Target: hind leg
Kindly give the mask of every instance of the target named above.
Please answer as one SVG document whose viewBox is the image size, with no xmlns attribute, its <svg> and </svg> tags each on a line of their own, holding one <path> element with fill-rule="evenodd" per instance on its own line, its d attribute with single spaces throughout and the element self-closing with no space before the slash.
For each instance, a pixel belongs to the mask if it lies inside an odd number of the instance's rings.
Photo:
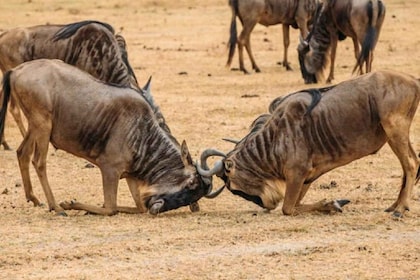
<svg viewBox="0 0 420 280">
<path fill-rule="evenodd" d="M 253 56 L 250 43 L 250 35 L 255 26 L 257 22 L 244 22 L 243 25 L 243 29 L 238 39 L 238 50 L 239 58 L 240 70 L 244 72 L 245 74 L 249 74 L 249 72 L 245 69 L 244 65 L 243 54 L 243 47 L 245 46 L 247 52 L 252 64 L 252 68 L 257 72 L 260 72 L 260 70 L 256 64 L 256 63 Z"/>
<path fill-rule="evenodd" d="M 14 118 L 23 137 L 26 133 L 26 130 L 23 124 L 23 121 L 21 116 L 20 109 L 16 102 L 15 97 L 14 99 L 13 94 L 10 98 L 9 109 L 10 112 Z"/>
<path fill-rule="evenodd" d="M 409 131 L 409 125 L 405 125 L 400 122 L 394 133 L 387 133 L 388 139 L 389 137 L 388 143 L 400 161 L 403 171 L 403 178 L 399 194 L 397 199 L 390 207 L 385 210 L 388 212 L 393 212 L 393 215 L 397 217 L 402 217 L 405 211 L 409 210 L 409 201 L 411 197 L 414 184 L 415 184 L 417 174 L 419 167 L 419 161 L 410 143 L 408 131 Z M 387 131 L 386 127 L 384 131 Z"/>
<path fill-rule="evenodd" d="M 10 146 L 8 144 L 5 139 L 4 135 L 3 134 L 0 145 L 2 145 L 4 148 L 4 150 L 11 150 Z"/>
<path fill-rule="evenodd" d="M 17 156 L 20 170 L 24 187 L 25 195 L 28 202 L 30 201 L 33 202 L 34 206 L 40 206 L 41 204 L 37 197 L 34 195 L 32 185 L 30 178 L 29 168 L 30 164 L 30 160 L 34 150 L 34 140 L 31 133 L 28 133 L 24 138 L 22 142 L 17 151 Z"/>
<path fill-rule="evenodd" d="M 51 123 L 46 122 L 43 124 L 42 131 L 41 128 L 37 129 L 35 140 L 35 146 L 34 157 L 32 162 L 37 174 L 44 191 L 48 204 L 50 211 L 54 211 L 58 214 L 65 214 L 63 209 L 57 204 L 48 181 L 46 169 L 46 161 L 48 149 L 51 127 Z"/>
</svg>

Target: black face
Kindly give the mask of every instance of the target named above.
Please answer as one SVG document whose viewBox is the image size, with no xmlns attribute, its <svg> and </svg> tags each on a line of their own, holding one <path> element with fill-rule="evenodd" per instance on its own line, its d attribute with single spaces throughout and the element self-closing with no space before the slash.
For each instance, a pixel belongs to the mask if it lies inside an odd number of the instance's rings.
<svg viewBox="0 0 420 280">
<path fill-rule="evenodd" d="M 305 82 L 305 84 L 317 83 L 316 75 L 309 72 L 308 71 L 306 68 L 305 63 L 305 57 L 306 55 L 309 51 L 309 46 L 303 46 L 303 44 L 301 44 L 298 49 L 298 55 L 301 72 L 303 78 Z"/>
<path fill-rule="evenodd" d="M 232 189 L 231 190 L 230 182 L 227 176 L 225 174 L 223 178 L 222 178 L 225 183 L 225 186 L 235 195 L 237 195 L 260 206 L 260 207 L 265 208 L 261 198 L 259 196 L 251 195 L 248 194 L 240 190 Z"/>
<path fill-rule="evenodd" d="M 240 196 L 245 199 L 249 201 L 253 202 L 263 208 L 265 208 L 261 199 L 259 196 L 250 195 L 243 192 L 239 190 L 234 190 L 228 189 L 234 194 Z"/>
<path fill-rule="evenodd" d="M 183 206 L 187 206 L 197 201 L 209 192 L 210 186 L 204 182 L 200 175 L 197 174 L 195 180 L 191 185 L 197 187 L 186 188 L 174 193 L 157 195 L 151 198 L 147 203 L 149 209 L 149 213 L 154 215 L 171 210 L 176 209 Z"/>
</svg>

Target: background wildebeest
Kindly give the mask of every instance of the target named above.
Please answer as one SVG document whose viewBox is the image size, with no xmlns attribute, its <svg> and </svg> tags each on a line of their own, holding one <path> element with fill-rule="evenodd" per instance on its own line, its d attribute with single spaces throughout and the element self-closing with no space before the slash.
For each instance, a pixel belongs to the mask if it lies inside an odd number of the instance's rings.
<svg viewBox="0 0 420 280">
<path fill-rule="evenodd" d="M 323 4 L 322 10 L 317 18 L 309 35 L 305 40 L 301 39 L 301 42 L 298 47 L 300 65 L 303 78 L 306 83 L 314 83 L 324 80 L 323 72 L 330 62 L 330 72 L 325 82 L 330 83 L 334 78 L 334 68 L 337 44 L 338 40 L 344 40 L 348 35 L 353 41 L 356 63 L 353 72 L 357 70 L 359 74 L 363 74 L 363 65 L 367 73 L 371 71 L 374 50 L 380 34 L 381 29 L 385 16 L 385 5 L 382 0 L 325 0 Z"/>
<path fill-rule="evenodd" d="M 118 212 L 141 213 L 148 211 L 153 214 L 189 205 L 208 193 L 210 186 L 208 179 L 201 177 L 197 172 L 185 143 L 180 148 L 160 126 L 150 106 L 135 90 L 125 87 L 107 85 L 79 69 L 58 60 L 39 59 L 25 63 L 6 73 L 3 82 L 3 104 L 0 114 L 0 136 L 4 130 L 6 112 L 9 98 L 13 96 L 20 106 L 28 121 L 28 130 L 17 152 L 19 165 L 27 200 L 32 202 L 37 206 L 41 204 L 33 192 L 29 170 L 31 157 L 48 202 L 49 209 L 61 213 L 70 209 L 84 210 L 93 213 L 105 215 L 112 215 Z M 104 207 L 93 206 L 75 202 L 57 204 L 50 187 L 46 172 L 46 161 L 49 142 L 57 149 L 61 149 L 91 162 L 100 168 L 102 176 L 104 196 Z M 117 207 L 118 181 L 125 177 L 137 207 Z"/>
<path fill-rule="evenodd" d="M 168 128 L 158 106 L 153 103 L 153 99 L 149 91 L 140 89 L 137 83 L 137 79 L 129 63 L 125 41 L 121 35 L 115 34 L 113 27 L 106 23 L 94 21 L 83 21 L 65 25 L 42 25 L 23 28 L 15 28 L 0 34 L 0 68 L 3 73 L 24 62 L 41 58 L 60 59 L 85 71 L 97 78 L 108 83 L 132 87 L 142 93 L 149 102 L 163 127 L 169 132 Z M 21 119 L 20 112 L 12 97 L 10 104 L 10 110 L 23 136 L 26 130 Z M 10 148 L 3 138 L 2 143 L 5 149 Z"/>
<path fill-rule="evenodd" d="M 392 212 L 394 216 L 400 217 L 408 210 L 414 184 L 419 178 L 419 161 L 409 139 L 409 130 L 420 100 L 420 82 L 410 76 L 394 72 L 382 71 L 362 76 L 327 88 L 304 90 L 274 100 L 269 107 L 270 114 L 263 115 L 256 119 L 249 134 L 240 141 L 230 153 L 211 170 L 206 175 L 216 174 L 224 180 L 226 186 L 230 191 L 267 209 L 274 210 L 284 197 L 283 214 L 292 215 L 310 211 L 341 211 L 341 207 L 349 201 L 339 200 L 329 202 L 323 201 L 313 204 L 302 204 L 302 200 L 312 182 L 326 172 L 378 151 L 387 142 L 400 161 L 403 171 L 402 182 L 398 199 L 385 211 Z"/>
<path fill-rule="evenodd" d="M 282 64 L 287 70 L 291 70 L 287 57 L 288 47 L 290 43 L 289 27 L 299 28 L 301 36 L 305 37 L 308 33 L 308 24 L 312 21 L 318 5 L 318 0 L 228 0 L 232 11 L 232 16 L 230 30 L 230 38 L 228 42 L 229 54 L 227 64 L 230 67 L 237 43 L 238 47 L 239 59 L 239 70 L 248 73 L 244 66 L 243 57 L 243 47 L 245 47 L 251 61 L 253 70 L 260 73 L 260 69 L 257 65 L 253 56 L 251 48 L 250 37 L 252 31 L 257 23 L 267 26 L 279 24 L 283 25 L 283 35 L 284 55 Z M 236 17 L 239 17 L 243 27 L 238 39 L 237 37 Z"/>
</svg>

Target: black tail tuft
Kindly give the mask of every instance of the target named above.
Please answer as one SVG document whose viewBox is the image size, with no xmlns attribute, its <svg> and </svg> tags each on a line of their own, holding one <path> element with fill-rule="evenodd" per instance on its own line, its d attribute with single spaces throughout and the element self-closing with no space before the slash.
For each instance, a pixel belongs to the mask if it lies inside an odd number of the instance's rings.
<svg viewBox="0 0 420 280">
<path fill-rule="evenodd" d="M 233 57 L 235 52 L 237 40 L 237 34 L 236 17 L 238 14 L 238 0 L 230 0 L 229 3 L 232 9 L 232 18 L 230 28 L 230 37 L 228 43 L 229 54 L 228 57 L 227 66 L 230 66 Z"/>
<path fill-rule="evenodd" d="M 11 88 L 10 83 L 10 76 L 12 72 L 10 71 L 9 71 L 4 74 L 3 81 L 3 101 L 2 106 L 0 112 L 0 139 L 3 139 L 4 130 L 5 126 L 5 122 L 8 104 L 10 97 Z"/>
</svg>

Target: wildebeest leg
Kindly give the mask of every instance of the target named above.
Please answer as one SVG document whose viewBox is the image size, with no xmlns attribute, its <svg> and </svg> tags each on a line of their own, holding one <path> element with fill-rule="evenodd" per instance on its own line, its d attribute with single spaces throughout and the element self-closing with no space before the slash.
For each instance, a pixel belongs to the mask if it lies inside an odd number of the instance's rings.
<svg viewBox="0 0 420 280">
<path fill-rule="evenodd" d="M 83 210 L 93 214 L 105 215 L 108 216 L 114 215 L 118 213 L 117 208 L 117 195 L 119 178 L 119 174 L 112 168 L 104 168 L 102 165 L 101 169 L 104 197 L 104 203 L 103 207 L 99 207 L 85 204 L 75 201 L 69 202 L 65 201 L 59 204 L 66 210 Z"/>
<path fill-rule="evenodd" d="M 21 117 L 20 109 L 16 102 L 15 97 L 14 99 L 13 94 L 10 98 L 9 109 L 10 112 L 13 116 L 15 120 L 22 135 L 23 136 L 25 136 L 26 132 L 26 130 L 23 124 L 23 121 Z"/>
<path fill-rule="evenodd" d="M 134 214 L 139 213 L 146 213 L 147 209 L 144 204 L 144 200 L 142 198 L 137 180 L 132 179 L 130 178 L 126 178 L 127 183 L 132 196 L 136 205 L 136 207 L 125 207 L 117 206 L 117 208 L 118 212 Z"/>
<path fill-rule="evenodd" d="M 284 215 L 294 215 L 298 214 L 296 211 L 296 206 L 300 200 L 301 196 L 301 194 L 304 188 L 303 186 L 304 184 L 303 179 L 295 174 L 291 174 L 290 178 L 286 179 L 286 188 L 282 211 Z M 299 173 L 298 171 L 295 173 Z"/>
<path fill-rule="evenodd" d="M 360 48 L 359 43 L 356 36 L 352 38 L 353 43 L 354 47 L 354 53 L 356 60 L 357 61 L 358 61 L 360 54 Z M 360 66 L 359 64 L 358 66 L 359 70 L 359 74 L 363 74 L 363 61 Z"/>
<path fill-rule="evenodd" d="M 372 66 L 373 58 L 373 50 L 371 50 L 368 55 L 367 59 L 365 63 L 366 63 L 366 73 L 367 73 L 371 72 L 372 68 L 371 70 Z"/>
<path fill-rule="evenodd" d="M 240 70 L 246 74 L 250 73 L 245 69 L 244 65 L 243 54 L 243 49 L 244 45 L 247 51 L 247 52 L 252 64 L 252 68 L 257 72 L 260 72 L 260 70 L 256 64 L 255 60 L 254 60 L 251 48 L 250 41 L 250 35 L 255 26 L 257 22 L 244 22 L 243 25 L 243 29 L 238 39 L 238 50 L 239 60 Z"/>
<path fill-rule="evenodd" d="M 331 47 L 330 66 L 330 72 L 328 77 L 326 81 L 326 83 L 331 83 L 334 78 L 334 72 L 335 62 L 336 52 L 338 40 L 337 34 L 333 34 L 335 35 L 330 35 L 332 36 L 331 41 Z"/>
<path fill-rule="evenodd" d="M 34 156 L 32 162 L 37 174 L 44 191 L 45 196 L 46 196 L 50 212 L 54 210 L 58 214 L 65 214 L 63 209 L 59 206 L 57 204 L 48 181 L 46 169 L 46 161 L 48 149 L 51 128 L 52 124 L 45 121 L 41 129 L 38 126 L 36 133 L 33 134 L 35 139 L 34 144 Z"/>
<path fill-rule="evenodd" d="M 286 68 L 287 72 L 288 71 L 292 70 L 288 62 L 288 48 L 290 44 L 290 26 L 286 24 L 283 24 L 282 27 L 283 33 L 283 37 L 284 53 L 282 65 Z"/>
<path fill-rule="evenodd" d="M 34 150 L 34 142 L 32 134 L 29 131 L 24 138 L 21 144 L 18 148 L 17 152 L 17 156 L 20 170 L 24 187 L 25 195 L 28 202 L 30 201 L 33 202 L 34 206 L 41 206 L 41 204 L 37 197 L 34 195 L 32 185 L 30 178 L 29 168 L 30 164 L 30 159 Z"/>
<path fill-rule="evenodd" d="M 412 147 L 408 138 L 409 125 L 404 125 L 400 120 L 398 124 L 399 128 L 388 133 L 387 126 L 383 126 L 389 139 L 388 142 L 391 148 L 398 158 L 403 168 L 403 175 L 401 187 L 399 195 L 396 201 L 388 208 L 384 211 L 393 212 L 393 215 L 401 218 L 405 211 L 409 210 L 409 200 L 411 197 L 413 187 L 415 183 L 419 165 L 419 161 Z"/>
<path fill-rule="evenodd" d="M 10 146 L 8 144 L 5 139 L 4 134 L 3 137 L 2 137 L 0 145 L 2 145 L 4 148 L 4 150 L 11 150 Z"/>
<path fill-rule="evenodd" d="M 307 212 L 312 212 L 316 211 L 328 213 L 335 212 L 342 212 L 342 206 L 343 206 L 350 202 L 347 200 L 336 200 L 328 202 L 325 199 L 315 203 L 311 204 L 301 204 L 301 201 L 305 195 L 311 184 L 304 184 L 302 183 L 293 185 L 288 183 L 287 185 L 285 197 L 282 210 L 285 215 L 296 215 Z"/>
</svg>

